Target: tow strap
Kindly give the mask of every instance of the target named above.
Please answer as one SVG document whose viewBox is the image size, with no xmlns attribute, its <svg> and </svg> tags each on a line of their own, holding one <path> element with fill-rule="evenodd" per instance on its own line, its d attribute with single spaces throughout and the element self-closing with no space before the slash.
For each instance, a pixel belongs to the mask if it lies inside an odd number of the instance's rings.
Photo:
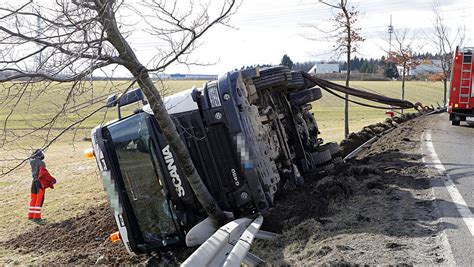
<svg viewBox="0 0 474 267">
<path fill-rule="evenodd" d="M 334 83 L 311 75 L 305 72 L 302 72 L 303 77 L 308 80 L 312 82 L 323 89 L 339 98 L 346 99 L 350 102 L 363 106 L 379 109 L 409 109 L 413 108 L 417 110 L 423 106 L 419 103 L 414 104 L 410 101 L 387 97 L 382 95 L 370 92 L 364 91 L 350 87 Z M 374 102 L 388 105 L 390 106 L 379 106 L 368 104 L 353 100 L 349 99 L 334 92 L 333 90 L 347 94 L 353 96 Z"/>
</svg>

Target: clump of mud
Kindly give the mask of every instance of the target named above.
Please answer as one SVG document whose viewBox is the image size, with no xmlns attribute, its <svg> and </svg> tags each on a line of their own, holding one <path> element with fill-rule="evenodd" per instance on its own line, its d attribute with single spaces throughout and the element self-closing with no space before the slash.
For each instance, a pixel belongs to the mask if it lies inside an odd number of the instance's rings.
<svg viewBox="0 0 474 267">
<path fill-rule="evenodd" d="M 324 177 L 317 176 L 313 177 L 310 176 L 305 179 L 305 185 L 295 188 L 285 190 L 283 194 L 278 195 L 275 201 L 276 205 L 266 214 L 262 230 L 264 230 L 281 233 L 296 226 L 300 223 L 308 219 L 313 219 L 317 221 L 321 218 L 334 212 L 327 208 L 331 205 L 329 204 L 346 200 L 362 187 L 366 187 L 370 189 L 378 187 L 382 187 L 371 181 L 372 177 L 380 177 L 384 172 L 375 166 L 366 165 L 358 163 L 339 164 L 334 170 Z"/>
<path fill-rule="evenodd" d="M 360 132 L 352 133 L 344 140 L 340 144 L 343 156 L 347 155 L 358 147 L 372 138 L 377 135 L 379 135 L 396 126 L 405 122 L 413 119 L 421 115 L 421 113 L 411 113 L 407 114 L 403 114 L 396 116 L 392 118 L 388 118 L 383 122 L 378 123 L 367 126 L 363 128 Z"/>
<path fill-rule="evenodd" d="M 336 200 L 345 199 L 352 194 L 352 189 L 354 185 L 355 181 L 352 177 L 341 176 L 333 174 L 325 177 L 306 177 L 304 186 L 300 186 L 283 190 L 280 194 L 278 194 L 275 200 L 276 205 L 264 215 L 264 223 L 261 229 L 279 233 L 293 227 L 303 221 L 309 218 L 316 218 L 324 215 L 328 213 L 328 203 Z"/>
</svg>

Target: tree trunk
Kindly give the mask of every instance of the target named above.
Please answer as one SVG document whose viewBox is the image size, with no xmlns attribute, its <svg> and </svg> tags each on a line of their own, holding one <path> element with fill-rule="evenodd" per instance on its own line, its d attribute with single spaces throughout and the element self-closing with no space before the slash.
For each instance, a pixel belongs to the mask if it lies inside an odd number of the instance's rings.
<svg viewBox="0 0 474 267">
<path fill-rule="evenodd" d="M 447 80 L 445 77 L 443 80 L 444 89 L 443 102 L 443 107 L 446 107 L 447 105 Z"/>
<path fill-rule="evenodd" d="M 349 102 L 348 100 L 349 96 L 346 92 L 345 96 L 344 107 L 344 134 L 345 138 L 347 138 L 349 134 Z M 345 84 L 348 88 L 350 81 L 350 69 L 351 65 L 350 60 L 350 50 L 348 50 L 347 57 L 347 63 L 348 61 L 347 67 L 348 65 L 346 76 L 346 80 Z"/>
<path fill-rule="evenodd" d="M 345 84 L 347 88 L 349 86 L 351 67 L 351 48 L 352 50 L 351 43 L 352 38 L 351 33 L 351 25 L 350 16 L 346 8 L 347 1 L 341 0 L 341 7 L 344 14 L 346 18 L 347 42 L 347 65 L 346 82 Z M 344 110 L 344 134 L 345 138 L 348 138 L 349 134 L 349 100 L 348 102 L 349 95 L 345 93 Z"/>
<path fill-rule="evenodd" d="M 402 82 L 401 95 L 401 99 L 404 100 L 405 98 L 404 99 L 405 93 L 405 80 L 407 68 L 406 66 L 406 62 L 405 61 L 403 65 Z M 401 110 L 402 115 L 404 111 L 403 109 L 402 109 Z"/>
<path fill-rule="evenodd" d="M 119 53 L 119 58 L 125 62 L 124 65 L 132 74 L 137 81 L 146 97 L 161 129 L 162 130 L 166 140 L 173 150 L 180 165 L 183 170 L 185 175 L 198 199 L 216 226 L 222 225 L 226 220 L 222 211 L 210 193 L 200 177 L 192 161 L 188 151 L 183 141 L 180 137 L 173 122 L 166 109 L 158 90 L 150 78 L 147 70 L 139 61 L 134 52 L 119 30 L 116 22 L 115 15 L 109 6 L 104 8 L 104 12 L 99 13 L 100 21 L 105 30 L 107 37 L 110 42 Z"/>
</svg>

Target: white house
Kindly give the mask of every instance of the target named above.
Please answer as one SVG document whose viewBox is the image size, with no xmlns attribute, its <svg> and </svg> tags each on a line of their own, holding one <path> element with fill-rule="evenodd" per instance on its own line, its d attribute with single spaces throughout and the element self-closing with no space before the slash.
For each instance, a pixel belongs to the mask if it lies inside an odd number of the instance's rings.
<svg viewBox="0 0 474 267">
<path fill-rule="evenodd" d="M 405 74 L 407 75 L 405 76 L 416 76 L 424 74 L 431 74 L 443 72 L 443 70 L 441 66 L 441 60 L 424 60 L 421 64 L 413 68 L 407 70 Z M 401 77 L 403 70 L 403 66 L 397 66 L 397 70 Z"/>
<path fill-rule="evenodd" d="M 410 71 L 410 75 L 415 76 L 426 73 L 430 73 L 430 74 L 443 72 L 443 70 L 441 66 L 441 60 L 426 60 L 421 64 L 417 66 Z"/>
<path fill-rule="evenodd" d="M 309 73 L 314 73 L 312 74 L 319 73 L 317 74 L 330 73 L 340 73 L 340 71 L 339 64 L 329 63 L 317 63 L 310 69 Z"/>
<path fill-rule="evenodd" d="M 400 78 L 403 74 L 403 66 L 399 65 L 395 66 L 397 67 L 397 70 L 400 76 Z M 410 69 L 406 69 L 405 72 L 405 76 L 410 76 L 412 72 L 412 70 Z"/>
</svg>

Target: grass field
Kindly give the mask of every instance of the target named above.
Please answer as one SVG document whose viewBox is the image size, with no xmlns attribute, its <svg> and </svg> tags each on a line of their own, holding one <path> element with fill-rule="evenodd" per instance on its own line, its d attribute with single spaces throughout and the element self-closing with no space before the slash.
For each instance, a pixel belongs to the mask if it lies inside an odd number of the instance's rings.
<svg viewBox="0 0 474 267">
<path fill-rule="evenodd" d="M 122 92 L 128 87 L 129 82 L 125 81 L 95 81 L 92 85 L 87 83 L 74 90 L 73 95 L 74 101 L 71 101 L 63 108 L 69 89 L 72 85 L 71 83 L 65 84 L 41 84 L 27 89 L 24 93 L 21 101 L 16 104 L 17 98 L 11 97 L 21 94 L 23 89 L 20 85 L 16 86 L 2 84 L 3 88 L 0 87 L 0 121 L 4 122 L 6 118 L 10 115 L 7 126 L 8 129 L 29 129 L 34 127 L 38 127 L 47 122 L 59 111 L 64 108 L 65 110 L 55 125 L 55 128 L 60 128 L 90 113 L 94 110 L 105 104 L 105 98 L 110 95 Z M 202 86 L 203 81 L 168 81 L 163 84 L 159 83 L 156 84 L 162 93 L 164 95 L 190 88 L 193 86 Z M 105 111 L 98 113 L 80 125 L 81 127 L 88 128 L 92 128 L 102 121 L 112 119 L 116 117 L 115 108 L 104 118 Z M 10 114 L 15 105 L 14 113 Z M 15 101 L 7 101 L 12 98 Z"/>
<path fill-rule="evenodd" d="M 344 101 L 324 91 L 323 92 L 323 98 L 313 103 L 313 110 L 321 132 L 322 138 L 328 141 L 339 141 L 343 139 L 344 107 Z M 414 103 L 419 101 L 425 105 L 437 105 L 437 103 L 442 103 L 443 97 L 443 90 L 441 82 L 410 82 L 405 83 L 405 99 Z M 349 124 L 350 132 L 358 131 L 363 127 L 369 124 L 379 122 L 388 117 L 385 114 L 386 110 L 373 109 L 349 103 Z M 400 98 L 401 94 L 401 82 L 397 81 L 352 81 L 351 86 L 358 89 L 379 93 L 389 97 Z M 406 112 L 412 112 L 411 109 Z"/>
<path fill-rule="evenodd" d="M 4 122 L 9 115 L 6 129 L 10 130 L 29 129 L 38 127 L 50 121 L 57 112 L 62 109 L 62 104 L 66 98 L 65 90 L 71 84 L 51 84 L 46 93 L 38 88 L 27 91 L 22 101 L 19 102 L 12 114 L 11 112 L 15 102 L 5 102 L 7 90 L 0 90 L 0 121 Z M 81 88 L 77 90 L 74 102 L 69 103 L 65 108 L 66 112 L 59 117 L 54 124 L 54 128 L 61 128 L 77 120 L 103 105 L 105 96 L 124 90 L 129 84 L 123 81 L 107 82 L 95 82 L 91 88 Z M 343 125 L 343 101 L 336 97 L 324 91 L 322 99 L 313 103 L 313 110 L 320 126 L 323 137 L 334 142 L 342 139 L 342 131 L 338 131 Z M 406 99 L 413 102 L 421 102 L 426 105 L 442 102 L 442 84 L 429 82 L 406 82 Z M 377 110 L 350 104 L 350 131 L 357 131 L 366 124 L 379 121 L 385 119 L 384 110 Z M 361 89 L 382 94 L 391 97 L 400 97 L 401 82 L 395 81 L 352 81 L 351 86 Z M 204 81 L 167 81 L 162 85 L 158 85 L 168 94 L 197 86 L 201 87 Z M 116 109 L 112 109 L 107 112 L 99 112 L 79 125 L 83 128 L 92 128 L 101 122 L 116 118 Z M 14 87 L 9 91 L 10 96 L 20 92 L 21 87 Z M 80 104 L 87 101 L 91 102 L 87 105 Z M 104 96 L 98 100 L 99 96 Z M 134 109 L 130 106 L 129 110 Z"/>
</svg>

